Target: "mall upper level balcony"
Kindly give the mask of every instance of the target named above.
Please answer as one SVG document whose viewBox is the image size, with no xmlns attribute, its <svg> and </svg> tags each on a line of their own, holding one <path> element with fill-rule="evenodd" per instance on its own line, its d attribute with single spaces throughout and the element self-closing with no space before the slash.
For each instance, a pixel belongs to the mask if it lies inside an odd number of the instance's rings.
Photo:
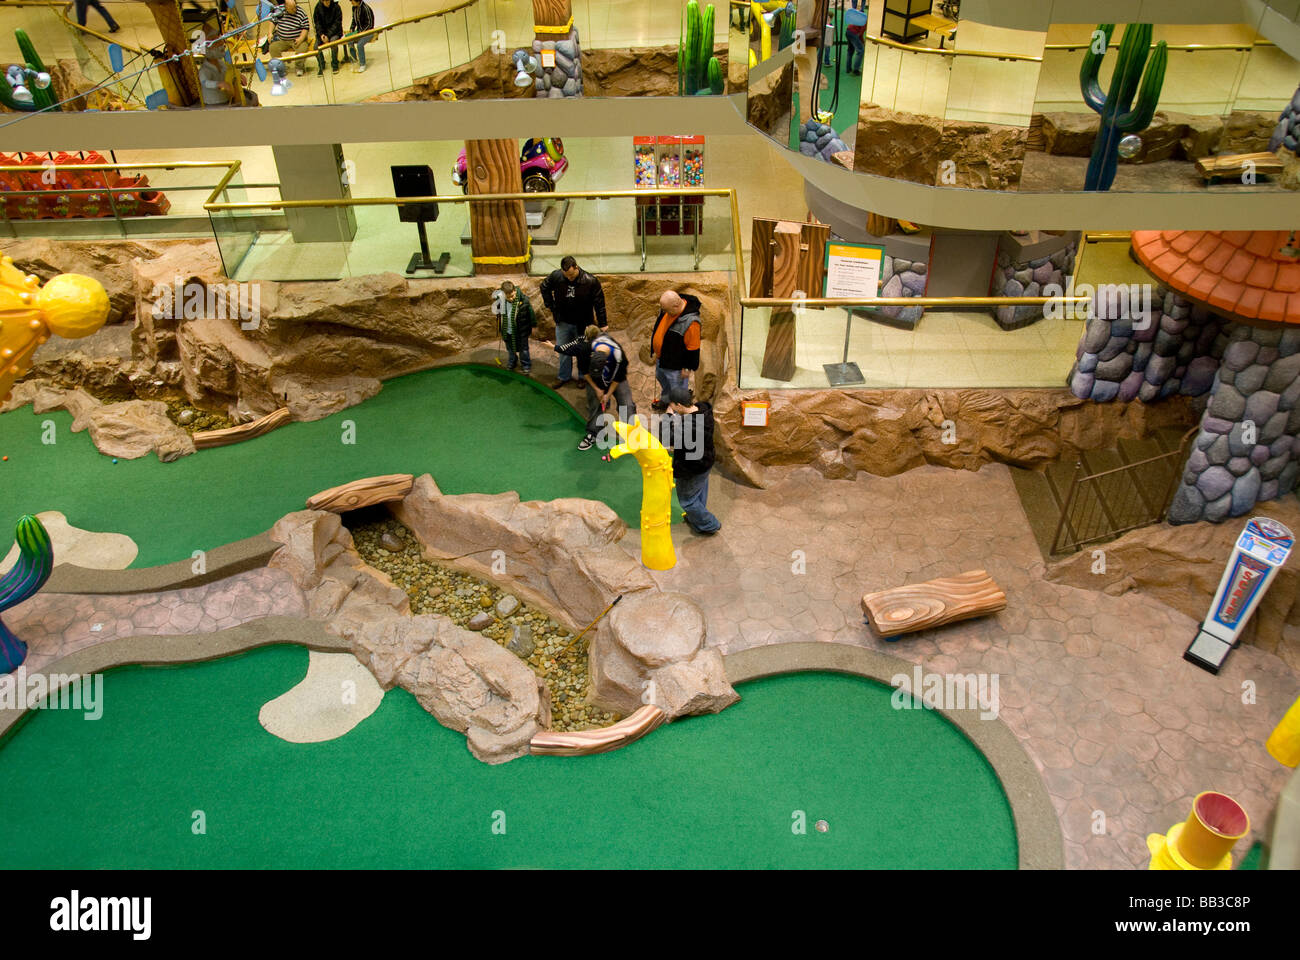
<svg viewBox="0 0 1300 960">
<path fill-rule="evenodd" d="M 1121 50 L 1126 24 L 1105 35 L 1071 4 L 932 0 L 803 0 L 704 4 L 631 0 L 372 0 L 373 28 L 350 0 L 301 0 L 302 12 L 324 23 L 338 7 L 339 38 L 311 31 L 298 45 L 270 0 L 181 2 L 102 0 L 107 17 L 91 8 L 82 27 L 74 4 L 8 0 L 0 13 L 0 66 L 32 53 L 47 64 L 54 83 L 33 102 L 60 102 L 62 108 L 0 120 L 0 150 L 204 148 L 332 141 L 456 140 L 505 134 L 580 137 L 675 133 L 753 136 L 755 158 L 781 158 L 797 169 L 811 192 L 854 210 L 948 226 L 1120 229 L 1144 226 L 1291 227 L 1288 205 L 1300 180 L 1294 147 L 1300 108 L 1300 32 L 1293 0 L 1168 3 L 1146 0 L 1094 5 L 1098 14 L 1160 17 L 1143 43 Z M 1116 123 L 1099 116 L 1120 64 L 1146 83 Z M 195 40 L 221 38 L 205 58 L 193 52 Z M 1087 97 L 1080 77 L 1094 67 L 1095 92 Z M 30 47 L 7 39 L 10 27 L 25 30 Z M 218 85 L 203 95 L 199 68 Z"/>
</svg>

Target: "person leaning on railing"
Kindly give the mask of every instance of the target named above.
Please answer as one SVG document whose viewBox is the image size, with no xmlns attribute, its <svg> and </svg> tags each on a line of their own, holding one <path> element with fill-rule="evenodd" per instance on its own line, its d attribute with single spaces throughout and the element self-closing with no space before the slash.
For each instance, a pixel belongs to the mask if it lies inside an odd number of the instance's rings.
<svg viewBox="0 0 1300 960">
<path fill-rule="evenodd" d="M 363 0 L 351 0 L 351 14 L 350 35 L 367 32 L 375 28 L 375 18 L 372 8 Z M 362 73 L 366 71 L 365 45 L 375 38 L 375 34 L 368 34 L 347 45 L 351 52 L 352 57 L 357 61 L 356 73 Z"/>
<path fill-rule="evenodd" d="M 311 40 L 311 25 L 306 14 L 298 5 L 295 0 L 286 0 L 284 13 L 275 23 L 273 37 L 269 49 L 270 57 L 276 58 L 286 51 L 297 53 L 305 53 L 310 50 Z M 296 76 L 303 76 L 305 71 L 304 61 L 300 60 L 296 62 Z M 321 63 L 323 71 L 323 57 Z"/>
</svg>

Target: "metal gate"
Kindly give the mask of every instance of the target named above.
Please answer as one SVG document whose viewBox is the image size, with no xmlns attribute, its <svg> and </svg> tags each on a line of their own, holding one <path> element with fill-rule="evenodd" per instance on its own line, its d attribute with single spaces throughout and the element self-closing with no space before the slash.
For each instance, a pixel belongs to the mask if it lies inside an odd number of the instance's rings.
<svg viewBox="0 0 1300 960">
<path fill-rule="evenodd" d="M 1104 471 L 1087 474 L 1082 459 L 1078 462 L 1052 544 L 1052 555 L 1075 552 L 1086 545 L 1112 539 L 1128 531 L 1159 522 L 1163 519 L 1176 488 L 1189 445 L 1200 429 L 1195 426 L 1185 434 L 1176 450 Z"/>
</svg>

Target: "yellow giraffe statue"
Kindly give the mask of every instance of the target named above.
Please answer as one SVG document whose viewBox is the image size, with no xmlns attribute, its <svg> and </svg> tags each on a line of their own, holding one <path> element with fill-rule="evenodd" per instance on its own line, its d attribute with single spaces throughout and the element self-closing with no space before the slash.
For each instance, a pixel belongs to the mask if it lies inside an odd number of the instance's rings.
<svg viewBox="0 0 1300 960">
<path fill-rule="evenodd" d="M 616 420 L 612 425 L 624 442 L 611 448 L 608 455 L 615 459 L 631 452 L 641 468 L 643 479 L 643 496 L 641 514 L 641 545 L 643 566 L 653 570 L 667 570 L 675 566 L 675 552 L 671 537 L 671 497 L 674 486 L 671 455 L 655 436 L 637 422 L 630 424 Z"/>
<path fill-rule="evenodd" d="M 77 274 L 60 274 L 41 287 L 38 277 L 24 274 L 15 267 L 11 258 L 5 255 L 0 260 L 0 401 L 8 399 L 13 383 L 30 369 L 34 352 L 54 334 L 69 339 L 85 337 L 100 329 L 106 321 L 109 313 L 109 298 L 101 284 L 92 278 Z"/>
</svg>

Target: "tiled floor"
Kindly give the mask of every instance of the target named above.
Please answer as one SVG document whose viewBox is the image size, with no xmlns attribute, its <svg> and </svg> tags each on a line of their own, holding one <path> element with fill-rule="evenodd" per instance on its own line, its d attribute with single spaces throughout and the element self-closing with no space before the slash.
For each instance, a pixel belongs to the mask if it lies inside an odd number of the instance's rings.
<svg viewBox="0 0 1300 960">
<path fill-rule="evenodd" d="M 1083 319 L 1043 319 L 1019 330 L 1003 331 L 988 313 L 932 311 L 925 314 L 914 331 L 902 330 L 860 316 L 853 319 L 848 358 L 858 364 L 867 382 L 861 388 L 918 387 L 1061 387 L 1075 358 L 1075 348 L 1083 334 Z M 744 389 L 825 388 L 829 384 L 823 364 L 840 362 L 844 356 L 845 312 L 841 310 L 807 311 L 796 323 L 796 373 L 790 382 L 769 380 L 760 376 L 765 346 L 769 309 L 745 309 L 740 383 Z"/>
<path fill-rule="evenodd" d="M 1068 867 L 1138 869 L 1148 864 L 1145 836 L 1185 819 L 1196 792 L 1221 789 L 1241 802 L 1251 817 L 1253 833 L 1235 848 L 1238 859 L 1262 833 L 1289 772 L 1267 755 L 1262 743 L 1293 700 L 1299 676 L 1274 655 L 1243 646 L 1217 678 L 1182 661 L 1181 654 L 1197 626 L 1190 618 L 1133 594 L 1117 597 L 1048 582 L 1007 468 L 995 464 L 975 473 L 924 467 L 890 479 L 862 475 L 857 481 L 827 481 L 805 467 L 763 491 L 740 487 L 713 475 L 710 505 L 723 524 L 720 534 L 706 539 L 674 525 L 679 564 L 672 570 L 653 574 L 662 587 L 694 596 L 706 612 L 710 644 L 728 653 L 770 643 L 813 640 L 865 646 L 919 663 L 926 672 L 999 675 L 1000 718 L 1020 738 L 1043 777 L 1063 826 Z M 859 600 L 864 592 L 985 568 L 1008 594 L 1008 608 L 996 616 L 954 624 L 885 643 L 863 621 Z M 1242 703 L 1246 680 L 1257 693 L 1254 703 Z"/>
</svg>

